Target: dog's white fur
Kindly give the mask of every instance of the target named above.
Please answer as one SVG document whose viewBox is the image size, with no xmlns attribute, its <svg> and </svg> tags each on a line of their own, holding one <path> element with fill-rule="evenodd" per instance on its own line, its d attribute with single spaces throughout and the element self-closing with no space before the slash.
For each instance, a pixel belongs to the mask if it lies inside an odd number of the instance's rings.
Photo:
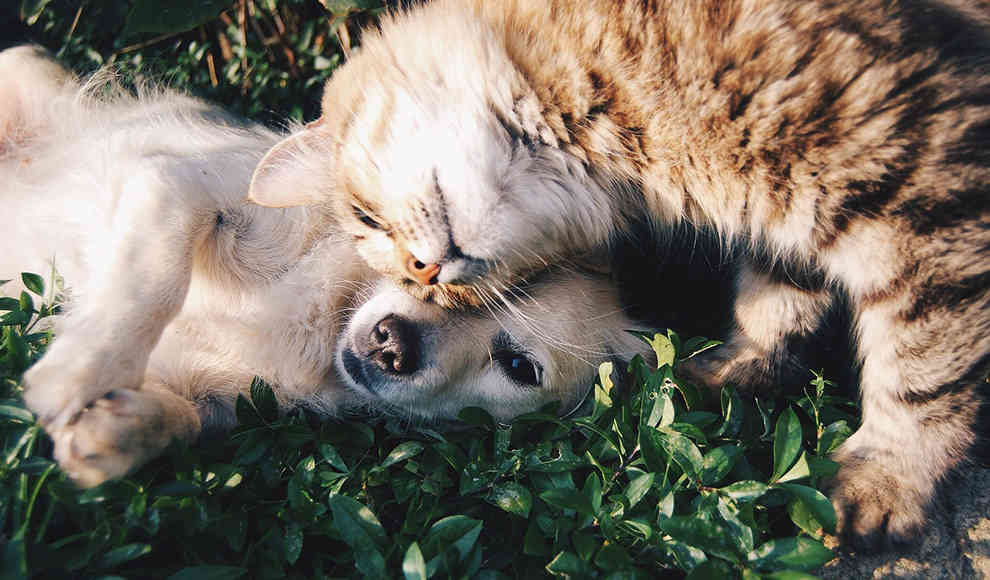
<svg viewBox="0 0 990 580">
<path fill-rule="evenodd" d="M 93 485 L 125 473 L 158 454 L 172 438 L 192 440 L 205 428 L 230 426 L 234 401 L 257 374 L 274 385 L 281 405 L 303 405 L 331 417 L 348 406 L 369 406 L 427 418 L 451 418 L 466 405 L 482 406 L 503 420 L 560 399 L 563 411 L 578 405 L 600 362 L 645 350 L 623 330 L 634 324 L 622 314 L 614 288 L 604 279 L 571 271 L 550 272 L 514 299 L 502 301 L 498 311 L 454 312 L 416 300 L 371 273 L 327 206 L 273 210 L 244 202 L 254 165 L 281 136 L 188 97 L 153 89 L 133 98 L 99 77 L 82 87 L 41 49 L 22 47 L 0 53 L 0 196 L 13 228 L 6 236 L 18 243 L 0 256 L 0 277 L 18 279 L 21 271 L 51 273 L 52 265 L 65 280 L 66 308 L 55 324 L 56 339 L 42 359 L 25 375 L 26 401 L 53 436 L 58 463 L 80 484 Z M 401 373 L 388 371 L 380 320 L 401 319 L 412 367 Z M 509 365 L 538 367 L 540 386 L 527 386 L 511 379 Z M 15 296 L 22 288 L 12 281 L 1 289 Z"/>
</svg>

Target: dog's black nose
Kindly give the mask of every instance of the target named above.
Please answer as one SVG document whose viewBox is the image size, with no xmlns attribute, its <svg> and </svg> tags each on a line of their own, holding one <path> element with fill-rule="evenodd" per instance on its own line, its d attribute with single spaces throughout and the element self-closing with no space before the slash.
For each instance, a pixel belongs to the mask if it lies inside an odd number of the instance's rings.
<svg viewBox="0 0 990 580">
<path fill-rule="evenodd" d="M 367 358 L 383 371 L 392 374 L 409 374 L 418 370 L 418 336 L 414 324 L 401 317 L 393 315 L 388 315 L 377 323 L 373 328 L 369 336 Z"/>
</svg>

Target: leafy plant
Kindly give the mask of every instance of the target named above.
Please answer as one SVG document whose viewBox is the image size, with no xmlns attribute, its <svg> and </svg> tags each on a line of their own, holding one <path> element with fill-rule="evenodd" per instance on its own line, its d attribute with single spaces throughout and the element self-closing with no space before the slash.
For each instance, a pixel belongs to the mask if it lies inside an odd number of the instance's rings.
<svg viewBox="0 0 990 580">
<path fill-rule="evenodd" d="M 240 424 L 230 437 L 192 448 L 173 446 L 165 456 L 130 478 L 85 491 L 76 490 L 45 456 L 46 438 L 16 398 L 3 401 L 1 517 L 5 541 L 3 570 L 10 577 L 100 576 L 193 578 L 284 577 L 401 577 L 409 578 L 654 577 L 662 571 L 691 578 L 800 578 L 832 557 L 820 540 L 836 521 L 830 504 L 815 486 L 835 468 L 824 455 L 849 433 L 846 401 L 829 396 L 827 381 L 817 375 L 802 396 L 771 409 L 766 401 L 749 402 L 729 387 L 711 404 L 694 387 L 675 378 L 678 361 L 709 344 L 701 340 L 682 341 L 671 332 L 647 337 L 665 364 L 651 369 L 639 357 L 629 366 L 637 387 L 626 397 L 609 382 L 610 367 L 604 364 L 583 417 L 560 419 L 551 407 L 501 425 L 480 409 L 465 409 L 459 429 L 443 430 L 429 426 L 404 427 L 386 418 L 326 423 L 299 410 L 281 417 L 270 388 L 258 379 L 236 405 Z M 15 376 L 17 361 L 4 358 L 5 372 Z M 32 323 L 14 325 L 21 337 Z"/>
</svg>

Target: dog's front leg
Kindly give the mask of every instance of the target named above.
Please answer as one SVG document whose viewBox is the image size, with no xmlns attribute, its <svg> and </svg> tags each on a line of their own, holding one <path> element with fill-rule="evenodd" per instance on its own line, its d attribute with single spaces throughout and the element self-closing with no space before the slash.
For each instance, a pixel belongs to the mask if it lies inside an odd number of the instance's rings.
<svg viewBox="0 0 990 580">
<path fill-rule="evenodd" d="M 198 177 L 190 177 L 190 171 L 176 171 L 182 164 L 171 158 L 141 159 L 141 169 L 121 178 L 112 189 L 106 223 L 92 226 L 93 233 L 85 251 L 88 279 L 73 287 L 64 318 L 58 325 L 56 339 L 42 360 L 25 375 L 25 401 L 52 435 L 73 421 L 83 410 L 112 391 L 141 388 L 150 354 L 166 326 L 181 309 L 189 288 L 194 251 L 215 224 L 216 204 Z"/>
</svg>

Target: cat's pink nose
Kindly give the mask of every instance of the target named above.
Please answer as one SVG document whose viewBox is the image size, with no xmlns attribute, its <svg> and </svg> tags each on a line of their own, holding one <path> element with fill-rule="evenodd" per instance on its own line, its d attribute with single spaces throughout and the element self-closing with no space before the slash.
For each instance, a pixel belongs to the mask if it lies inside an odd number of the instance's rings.
<svg viewBox="0 0 990 580">
<path fill-rule="evenodd" d="M 406 264 L 406 271 L 413 279 L 422 285 L 434 285 L 438 283 L 438 276 L 441 270 L 441 265 L 434 263 L 425 264 L 411 254 L 407 257 Z"/>
</svg>

